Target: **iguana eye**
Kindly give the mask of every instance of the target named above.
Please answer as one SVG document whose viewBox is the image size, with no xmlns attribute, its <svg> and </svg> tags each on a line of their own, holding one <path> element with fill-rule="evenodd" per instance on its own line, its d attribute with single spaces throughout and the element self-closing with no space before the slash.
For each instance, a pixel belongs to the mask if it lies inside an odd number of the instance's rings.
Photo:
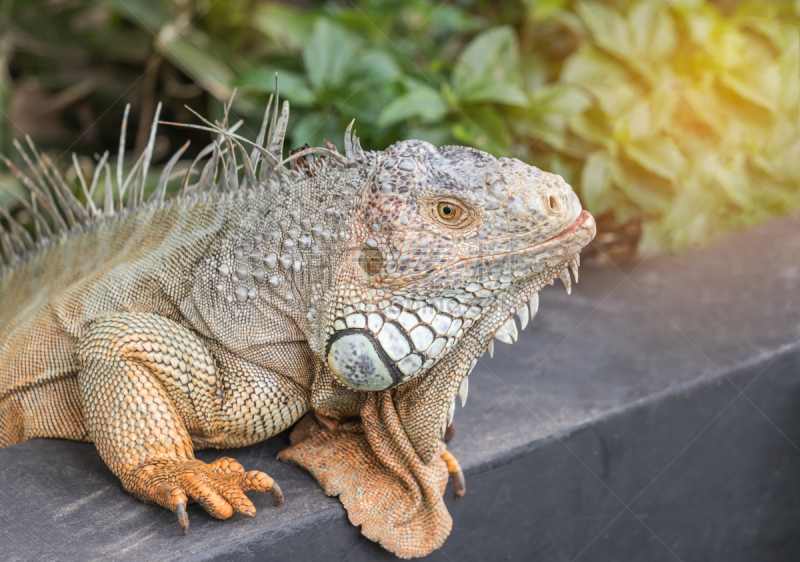
<svg viewBox="0 0 800 562">
<path fill-rule="evenodd" d="M 437 211 L 440 218 L 447 221 L 454 221 L 459 219 L 462 213 L 462 209 L 456 205 L 450 202 L 440 202 L 437 207 Z"/>
</svg>

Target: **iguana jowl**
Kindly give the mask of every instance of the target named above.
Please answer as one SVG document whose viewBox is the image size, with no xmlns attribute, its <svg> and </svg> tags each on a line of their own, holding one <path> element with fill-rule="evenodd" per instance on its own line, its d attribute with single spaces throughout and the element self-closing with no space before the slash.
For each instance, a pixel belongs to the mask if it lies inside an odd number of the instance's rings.
<svg viewBox="0 0 800 562">
<path fill-rule="evenodd" d="M 43 436 L 93 441 L 105 462 L 134 497 L 172 510 L 187 531 L 186 503 L 195 500 L 216 518 L 256 513 L 245 491 L 270 491 L 277 506 L 284 500 L 271 477 L 224 458 L 208 465 L 193 458 L 194 448 L 243 446 L 266 439 L 300 420 L 281 459 L 307 467 L 330 494 L 340 495 L 353 523 L 363 525 L 362 533 L 403 557 L 421 556 L 442 545 L 452 523 L 441 499 L 449 473 L 459 475 L 458 463 L 439 440 L 452 419 L 456 395 L 466 400 L 469 372 L 495 338 L 510 343 L 516 339 L 515 313 L 524 327 L 538 306 L 537 291 L 559 276 L 569 289 L 569 265 L 577 279 L 579 252 L 595 235 L 594 221 L 562 178 L 524 164 L 463 147 L 436 148 L 423 141 L 402 141 L 381 152 L 364 152 L 348 127 L 343 156 L 332 146 L 300 150 L 281 161 L 289 105 L 276 102 L 267 134 L 267 116 L 257 142 L 249 144 L 230 127 L 207 125 L 218 137 L 198 158 L 209 157 L 198 176 L 190 170 L 178 195 L 165 199 L 165 186 L 180 152 L 168 163 L 153 197 L 144 202 L 144 185 L 155 136 L 128 178 L 113 173 L 104 155 L 90 186 L 77 171 L 88 203 L 80 204 L 47 156 L 34 154 L 36 175 L 29 177 L 12 168 L 31 193 L 27 206 L 38 228 L 35 241 L 6 214 L 0 230 L 4 259 L 0 264 L 0 447 Z M 92 202 L 97 185 L 106 185 L 102 207 Z"/>
</svg>

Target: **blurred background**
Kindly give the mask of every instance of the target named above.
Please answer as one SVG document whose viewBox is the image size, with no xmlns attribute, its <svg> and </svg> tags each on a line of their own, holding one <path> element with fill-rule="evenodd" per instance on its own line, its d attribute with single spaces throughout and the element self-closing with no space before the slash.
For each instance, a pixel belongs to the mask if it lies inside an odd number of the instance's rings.
<svg viewBox="0 0 800 562">
<path fill-rule="evenodd" d="M 437 145 L 461 144 L 524 161 L 565 177 L 600 223 L 593 259 L 595 263 L 711 244 L 725 234 L 778 215 L 797 212 L 800 201 L 800 1 L 671 0 L 593 1 L 549 0 L 391 0 L 268 2 L 249 0 L 102 0 L 0 0 L 0 151 L 25 168 L 12 143 L 26 134 L 76 182 L 72 152 L 88 180 L 101 153 L 116 150 L 125 106 L 131 104 L 128 143 L 130 164 L 144 150 L 157 102 L 163 102 L 161 120 L 200 123 L 185 105 L 216 121 L 236 88 L 232 113 L 246 121 L 239 133 L 255 138 L 278 71 L 281 95 L 292 107 L 286 150 L 305 144 L 322 147 L 325 138 L 342 147 L 343 132 L 352 118 L 364 149 L 377 151 L 400 139 L 419 138 Z M 187 139 L 194 141 L 185 156 L 191 158 L 211 140 L 207 132 L 161 125 L 156 141 L 154 174 Z M 0 202 L 24 224 L 33 222 L 14 200 L 22 190 L 5 167 L 0 173 Z"/>
</svg>

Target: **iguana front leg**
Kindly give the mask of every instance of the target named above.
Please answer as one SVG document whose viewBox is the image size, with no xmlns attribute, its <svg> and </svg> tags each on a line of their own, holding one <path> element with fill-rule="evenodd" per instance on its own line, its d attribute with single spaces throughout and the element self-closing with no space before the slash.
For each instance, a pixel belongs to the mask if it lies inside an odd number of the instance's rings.
<svg viewBox="0 0 800 562">
<path fill-rule="evenodd" d="M 80 361 L 79 386 L 88 432 L 105 462 L 120 479 L 125 489 L 145 503 L 158 504 L 176 513 L 184 533 L 189 529 L 185 506 L 191 500 L 197 501 L 214 517 L 225 519 L 235 512 L 252 518 L 256 509 L 244 493 L 250 491 L 271 492 L 276 507 L 284 501 L 280 489 L 267 474 L 256 471 L 246 472 L 235 460 L 223 458 L 210 464 L 194 459 L 191 434 L 211 445 L 225 446 L 229 438 L 241 443 L 243 434 L 229 435 L 228 430 L 250 429 L 251 442 L 268 437 L 257 428 L 274 427 L 266 403 L 280 393 L 278 389 L 259 398 L 252 390 L 267 386 L 254 375 L 247 379 L 223 383 L 212 356 L 196 336 L 178 324 L 157 315 L 141 313 L 126 313 L 98 320 L 92 324 L 79 342 L 78 356 Z M 259 417 L 268 418 L 266 425 Z"/>
</svg>

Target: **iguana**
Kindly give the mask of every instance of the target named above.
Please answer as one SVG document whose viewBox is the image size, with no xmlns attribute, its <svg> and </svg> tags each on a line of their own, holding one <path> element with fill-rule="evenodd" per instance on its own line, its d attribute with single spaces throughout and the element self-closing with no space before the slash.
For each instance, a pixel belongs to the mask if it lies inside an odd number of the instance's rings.
<svg viewBox="0 0 800 562">
<path fill-rule="evenodd" d="M 277 92 L 255 142 L 244 140 L 226 121 L 193 126 L 213 132 L 215 140 L 196 157 L 175 196 L 167 196 L 167 184 L 186 145 L 169 160 L 153 193 L 145 198 L 145 183 L 152 158 L 158 111 L 147 148 L 129 174 L 123 178 L 126 112 L 115 174 L 106 151 L 89 183 L 75 161 L 77 198 L 56 165 L 29 142 L 33 158 L 17 144 L 29 170 L 28 175 L 4 159 L 30 194 L 22 203 L 35 222 L 33 237 L 3 209 L 0 235 L 0 447 L 43 436 L 92 442 L 127 491 L 140 500 L 173 510 L 184 533 L 188 530 L 186 504 L 195 500 L 215 518 L 256 514 L 246 491 L 270 492 L 277 507 L 284 501 L 281 490 L 270 477 L 225 457 L 208 464 L 194 459 L 194 449 L 254 444 L 297 424 L 280 458 L 311 470 L 328 495 L 339 495 L 352 521 L 367 536 L 401 557 L 422 556 L 441 546 L 453 524 L 442 499 L 450 473 L 456 480 L 456 497 L 465 490 L 460 467 L 441 439 L 452 419 L 457 395 L 466 402 L 470 370 L 496 339 L 510 344 L 517 339 L 516 313 L 523 329 L 538 307 L 538 290 L 558 277 L 570 288 L 569 265 L 577 281 L 580 250 L 594 238 L 595 222 L 563 179 L 514 159 L 497 158 L 475 149 L 408 140 L 375 152 L 364 151 L 349 125 L 342 155 L 333 146 L 297 149 L 282 159 L 289 104 L 279 107 Z"/>
</svg>

